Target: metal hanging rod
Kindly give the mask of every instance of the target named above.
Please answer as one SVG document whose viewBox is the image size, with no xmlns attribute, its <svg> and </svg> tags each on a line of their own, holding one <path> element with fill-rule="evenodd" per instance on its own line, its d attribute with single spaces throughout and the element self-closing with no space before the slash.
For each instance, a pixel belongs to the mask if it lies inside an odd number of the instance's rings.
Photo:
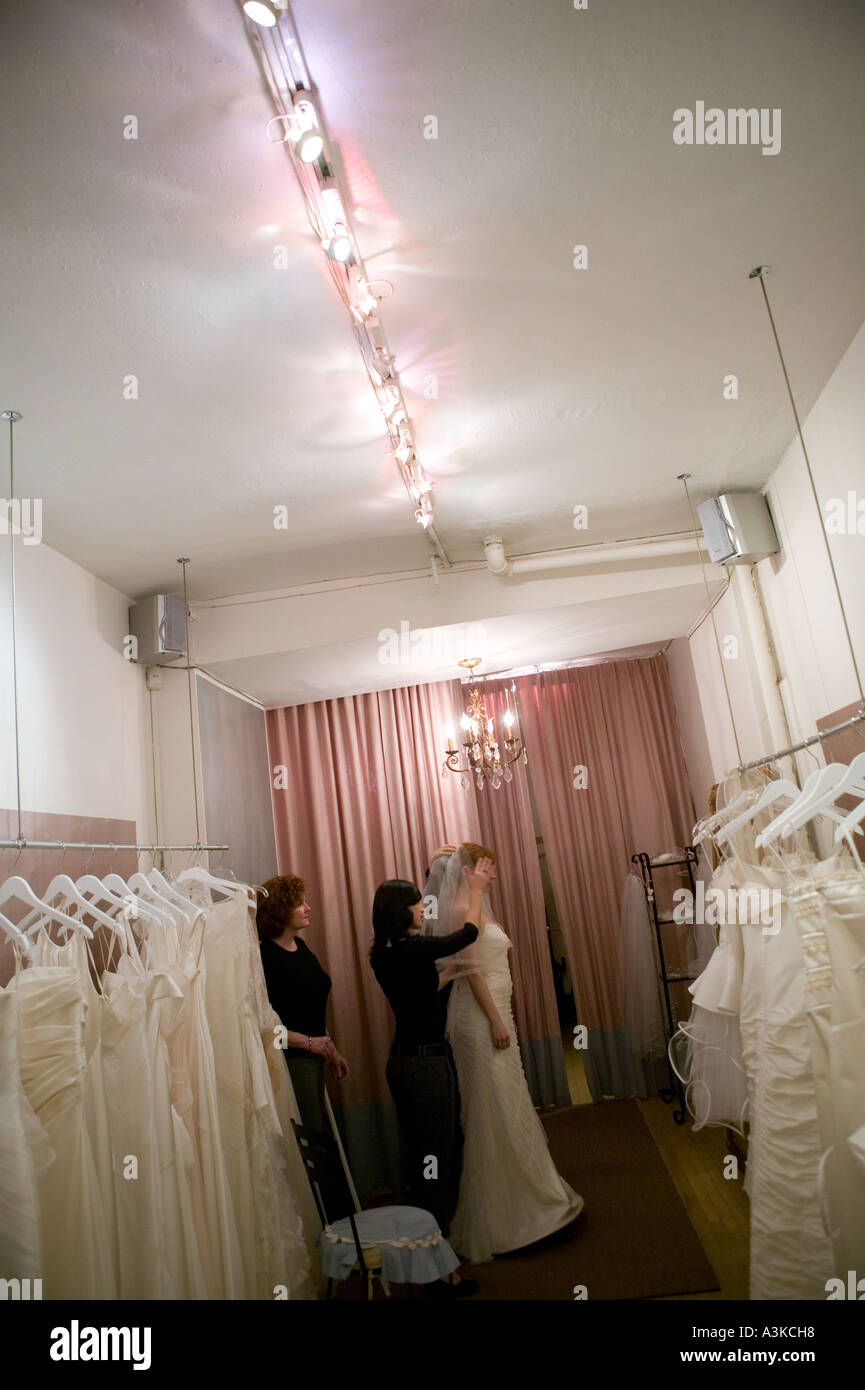
<svg viewBox="0 0 865 1390">
<path fill-rule="evenodd" d="M 738 771 L 742 772 L 757 768 L 804 750 L 814 744 L 820 742 L 865 720 L 865 705 L 863 705 L 855 715 L 843 722 L 826 730 L 817 733 L 795 744 L 758 759 L 738 765 Z"/>
<path fill-rule="evenodd" d="M 133 851 L 143 852 L 182 851 L 196 852 L 201 851 L 227 851 L 230 847 L 226 844 L 129 844 L 78 842 L 52 842 L 31 840 L 23 838 L 0 840 L 0 848 L 35 849 L 56 849 L 65 851 L 88 850 Z"/>
</svg>

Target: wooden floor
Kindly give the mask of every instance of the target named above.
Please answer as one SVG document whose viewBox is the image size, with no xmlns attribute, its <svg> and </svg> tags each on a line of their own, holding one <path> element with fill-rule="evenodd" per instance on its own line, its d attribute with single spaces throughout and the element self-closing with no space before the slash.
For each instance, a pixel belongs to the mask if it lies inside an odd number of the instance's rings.
<svg viewBox="0 0 865 1390">
<path fill-rule="evenodd" d="M 719 1128 L 706 1128 L 695 1134 L 690 1119 L 683 1125 L 675 1124 L 672 1116 L 673 1106 L 665 1104 L 658 1096 L 637 1103 L 721 1285 L 719 1291 L 689 1296 L 688 1300 L 748 1300 L 749 1229 L 749 1204 L 743 1188 L 741 1171 L 737 1179 L 724 1178 L 725 1158 L 728 1152 L 726 1132 Z M 564 1040 L 568 1081 L 572 1104 L 579 1105 L 591 1102 L 580 1053 L 568 1044 L 567 1036 Z"/>
</svg>

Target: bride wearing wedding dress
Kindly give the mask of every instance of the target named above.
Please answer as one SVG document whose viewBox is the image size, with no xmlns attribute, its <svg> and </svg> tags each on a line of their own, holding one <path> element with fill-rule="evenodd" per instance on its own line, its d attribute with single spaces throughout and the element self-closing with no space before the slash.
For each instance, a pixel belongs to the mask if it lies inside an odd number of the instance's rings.
<svg viewBox="0 0 865 1390">
<path fill-rule="evenodd" d="M 485 897 L 478 941 L 458 954 L 439 963 L 452 985 L 447 1018 L 447 1036 L 453 1051 L 460 1089 L 465 1147 L 457 1210 L 450 1229 L 450 1243 L 473 1265 L 536 1242 L 573 1221 L 583 1208 L 583 1200 L 558 1174 L 549 1151 L 547 1140 L 531 1099 L 521 1062 L 511 1004 L 512 982 L 507 958 L 511 944 L 501 925 L 493 920 Z M 466 876 L 482 859 L 495 860 L 491 852 L 476 845 L 464 845 L 455 851 L 444 850 L 435 857 L 424 893 L 436 901 L 437 914 L 424 927 L 436 935 L 451 932 L 462 921 L 469 890 Z"/>
</svg>

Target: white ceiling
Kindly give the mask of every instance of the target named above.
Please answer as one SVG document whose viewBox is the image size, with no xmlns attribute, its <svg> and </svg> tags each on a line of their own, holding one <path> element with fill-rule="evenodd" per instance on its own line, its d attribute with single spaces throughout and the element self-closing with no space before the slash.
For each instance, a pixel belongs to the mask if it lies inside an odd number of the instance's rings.
<svg viewBox="0 0 865 1390">
<path fill-rule="evenodd" d="M 689 523 L 676 473 L 691 470 L 697 496 L 764 482 L 792 436 L 790 415 L 753 265 L 774 266 L 768 284 L 800 409 L 806 413 L 865 317 L 861 100 L 865 7 L 857 0 L 726 0 L 723 6 L 633 0 L 576 11 L 564 0 L 296 0 L 294 15 L 351 183 L 366 268 L 395 286 L 382 314 L 405 384 L 422 460 L 436 484 L 436 526 L 453 561 L 479 560 L 483 535 L 500 533 L 510 553 L 685 529 Z M 345 316 L 309 230 L 285 152 L 263 138 L 271 111 L 237 6 L 229 0 L 147 0 L 147 4 L 7 0 L 2 17 L 4 296 L 2 319 L 3 402 L 25 413 L 16 433 L 18 492 L 43 496 L 45 541 L 133 597 L 178 586 L 177 555 L 190 555 L 191 594 L 200 599 L 308 582 L 423 567 L 430 552 L 386 453 L 381 421 Z M 783 108 L 782 149 L 674 146 L 672 111 L 696 103 Z M 590 531 L 573 532 L 573 505 L 590 506 Z M 290 504 L 290 530 L 274 532 L 272 507 Z M 740 400 L 723 400 L 722 377 L 739 375 Z M 588 244 L 589 270 L 571 268 L 574 244 Z M 138 376 L 140 399 L 123 400 L 123 376 Z M 121 138 L 126 114 L 138 115 L 140 139 Z M 439 140 L 422 139 L 425 116 L 438 117 Z M 289 269 L 273 269 L 274 245 L 288 247 Z M 427 374 L 438 377 L 438 399 L 422 396 Z"/>
<path fill-rule="evenodd" d="M 610 598 L 604 601 L 478 620 L 464 628 L 413 629 L 401 648 L 396 640 L 390 648 L 373 635 L 335 644 L 312 645 L 301 649 L 224 661 L 208 660 L 207 669 L 228 684 L 245 691 L 268 707 L 281 707 L 345 695 L 465 677 L 456 664 L 464 656 L 482 657 L 479 675 L 588 657 L 609 659 L 653 655 L 664 648 L 671 633 L 685 632 L 693 615 L 705 601 L 705 590 L 697 583 L 683 588 Z M 382 661 L 392 654 L 399 659 Z"/>
</svg>

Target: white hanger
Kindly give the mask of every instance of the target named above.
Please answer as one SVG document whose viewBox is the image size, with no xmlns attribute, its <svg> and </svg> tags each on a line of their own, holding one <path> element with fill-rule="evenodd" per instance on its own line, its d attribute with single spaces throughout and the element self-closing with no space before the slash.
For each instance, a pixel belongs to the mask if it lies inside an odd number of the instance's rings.
<svg viewBox="0 0 865 1390">
<path fill-rule="evenodd" d="M 847 794 L 865 795 L 865 751 L 853 758 L 834 788 L 832 796 L 832 801 L 837 801 L 840 796 Z M 838 838 L 838 833 L 836 829 L 836 838 Z M 841 822 L 843 826 L 845 817 Z"/>
<path fill-rule="evenodd" d="M 788 779 L 778 779 L 770 782 L 762 791 L 754 803 L 742 813 L 724 824 L 716 834 L 716 841 L 719 845 L 725 843 L 734 832 L 753 819 L 763 810 L 785 795 L 792 801 L 799 797 L 800 789 Z"/>
<path fill-rule="evenodd" d="M 117 930 L 117 925 L 113 918 L 104 913 L 83 896 L 71 878 L 65 874 L 57 874 L 45 890 L 42 896 L 43 903 L 53 903 L 55 899 L 61 895 L 83 909 L 103 926 L 107 926 L 113 930 Z M 38 929 L 44 919 L 44 912 L 38 911 L 26 915 L 21 924 L 22 928 L 32 935 Z M 79 921 L 79 928 L 84 924 Z"/>
<path fill-rule="evenodd" d="M 803 797 L 791 808 L 791 829 L 796 829 L 821 811 L 825 807 L 829 807 L 837 799 L 839 785 L 844 779 L 848 771 L 847 765 L 840 763 L 831 763 L 821 770 L 818 778 L 807 799 Z"/>
<path fill-rule="evenodd" d="M 138 903 L 145 903 L 151 909 L 156 921 L 161 925 L 173 925 L 175 921 L 176 911 L 175 907 L 165 899 L 161 897 L 140 871 L 130 875 L 128 882 L 127 897 L 133 896 Z"/>
<path fill-rule="evenodd" d="M 145 877 L 164 899 L 172 903 L 181 910 L 188 922 L 192 922 L 196 914 L 196 910 L 194 904 L 180 893 L 174 887 L 157 868 L 153 867 L 146 873 Z"/>
<path fill-rule="evenodd" d="M 108 902 L 116 906 L 124 906 L 125 886 L 124 887 L 124 896 L 119 894 L 107 886 L 105 882 L 92 874 L 85 874 L 76 880 L 76 887 L 82 894 L 88 892 L 93 894 L 96 901 Z"/>
<path fill-rule="evenodd" d="M 207 887 L 215 888 L 230 896 L 242 892 L 248 897 L 252 891 L 249 885 L 242 884 L 234 880 L 229 880 L 218 878 L 209 871 L 199 866 L 183 869 L 178 876 L 178 882 L 191 881 L 198 882 Z"/>
<path fill-rule="evenodd" d="M 754 838 L 756 847 L 762 847 L 774 841 L 780 834 L 785 833 L 785 828 L 790 819 L 790 813 L 795 802 L 787 807 Z M 797 795 L 797 800 L 804 801 L 805 797 L 810 797 L 822 772 L 826 770 L 824 766 L 818 766 L 809 775 L 801 791 Z"/>
<path fill-rule="evenodd" d="M 865 776 L 865 753 L 860 753 L 852 761 L 846 775 L 836 789 L 836 796 L 852 792 L 863 793 L 862 781 Z M 835 832 L 835 841 L 838 842 L 850 832 L 863 833 L 857 829 L 865 816 L 865 801 L 863 801 L 841 820 Z"/>
<path fill-rule="evenodd" d="M 101 881 L 104 886 L 122 898 L 128 897 L 129 893 L 129 886 L 121 876 L 115 872 L 111 872 L 104 875 Z"/>
<path fill-rule="evenodd" d="M 135 880 L 141 880 L 143 875 L 132 874 L 128 884 L 118 873 L 111 873 L 104 876 L 105 886 L 122 895 L 124 908 L 129 905 L 129 900 L 134 898 L 140 909 L 140 914 L 155 923 L 163 925 L 174 920 L 173 911 L 166 902 L 159 907 L 153 899 L 152 885 L 147 885 L 146 878 L 144 882 L 149 896 L 144 897 L 134 891 L 136 886 L 142 886 Z M 146 905 L 146 910 L 141 910 Z"/>
<path fill-rule="evenodd" d="M 163 924 L 163 917 L 156 908 L 145 907 L 144 900 L 131 892 L 120 875 L 110 875 L 114 881 L 113 887 L 109 887 L 106 883 L 93 875 L 86 875 L 79 879 L 76 886 L 82 891 L 92 892 L 95 900 L 109 903 L 112 908 L 119 909 L 112 920 L 119 937 L 123 940 L 128 955 L 138 957 L 138 952 L 129 921 L 129 911 L 133 900 L 137 916 L 159 925 Z M 118 887 L 123 889 L 122 895 L 117 892 Z"/>
<path fill-rule="evenodd" d="M 28 958 L 33 954 L 31 944 L 18 925 L 9 920 L 4 914 L 0 913 L 0 926 L 9 940 L 13 942 Z"/>
<path fill-rule="evenodd" d="M 128 908 L 130 899 L 134 899 L 141 916 L 158 925 L 165 925 L 168 918 L 167 912 L 134 892 L 132 888 L 116 871 L 105 875 L 102 881 L 105 887 L 121 897 L 123 908 Z"/>
<path fill-rule="evenodd" d="M 863 833 L 861 829 L 861 823 L 865 816 L 865 799 L 857 807 L 841 820 L 835 831 L 835 839 L 836 843 L 851 833 Z"/>
<path fill-rule="evenodd" d="M 755 789 L 751 787 L 746 787 L 741 790 L 732 801 L 698 823 L 694 828 L 692 843 L 695 847 L 706 839 L 713 838 L 716 830 L 726 818 L 744 805 L 748 798 Z"/>
<path fill-rule="evenodd" d="M 71 929 L 82 932 L 87 938 L 92 938 L 93 932 L 81 921 L 45 903 L 39 898 L 26 880 L 20 876 L 12 876 L 0 886 L 0 908 L 6 903 L 16 899 L 40 910 L 43 917 L 62 924 Z"/>
<path fill-rule="evenodd" d="M 802 801 L 790 808 L 792 815 L 789 830 L 794 830 L 819 813 L 843 824 L 846 817 L 832 808 L 839 796 L 853 792 L 865 795 L 865 753 L 860 753 L 849 764 L 833 763 L 821 770 L 820 777 L 815 785 L 807 802 Z"/>
</svg>

